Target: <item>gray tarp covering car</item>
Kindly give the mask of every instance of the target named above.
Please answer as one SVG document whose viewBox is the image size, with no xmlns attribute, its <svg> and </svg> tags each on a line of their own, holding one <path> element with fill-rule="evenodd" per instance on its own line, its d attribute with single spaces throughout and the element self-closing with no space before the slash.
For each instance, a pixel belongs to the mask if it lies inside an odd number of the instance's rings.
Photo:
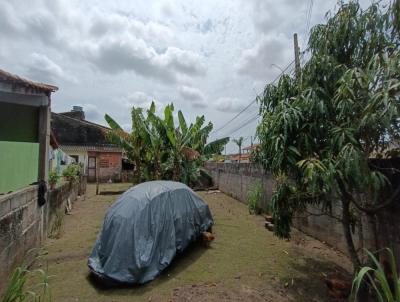
<svg viewBox="0 0 400 302">
<path fill-rule="evenodd" d="M 184 250 L 192 242 L 198 239 L 204 231 L 210 229 L 213 224 L 213 219 L 208 206 L 197 194 L 184 184 L 170 181 L 151 181 L 134 186 L 119 197 L 107 212 L 102 229 L 98 236 L 94 247 L 88 261 L 89 268 L 96 275 L 110 280 L 126 283 L 144 283 L 152 280 L 164 269 L 170 264 L 176 253 Z"/>
</svg>

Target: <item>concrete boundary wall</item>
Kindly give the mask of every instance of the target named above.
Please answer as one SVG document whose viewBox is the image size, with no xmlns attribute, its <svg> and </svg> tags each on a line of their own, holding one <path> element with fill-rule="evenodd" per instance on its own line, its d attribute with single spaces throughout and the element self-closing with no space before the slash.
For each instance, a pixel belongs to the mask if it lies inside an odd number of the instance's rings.
<svg viewBox="0 0 400 302">
<path fill-rule="evenodd" d="M 76 200 L 82 186 L 79 182 L 64 182 L 55 189 L 48 192 L 47 197 L 47 201 L 43 206 L 39 206 L 38 201 L 38 189 L 36 185 L 29 186 L 14 192 L 0 196 L 0 294 L 4 288 L 13 269 L 18 265 L 22 263 L 27 252 L 33 248 L 40 247 L 43 243 L 51 229 L 55 214 L 58 209 L 64 209 L 67 203 L 68 199 L 72 202 Z"/>
<path fill-rule="evenodd" d="M 248 197 L 248 192 L 252 190 L 257 184 L 262 184 L 263 192 L 263 199 L 260 206 L 265 210 L 272 195 L 275 187 L 275 181 L 272 175 L 264 170 L 260 165 L 249 163 L 242 163 L 238 164 L 230 163 L 206 163 L 205 168 L 211 175 L 216 186 L 223 192 L 237 199 L 242 202 L 247 203 Z"/>
<path fill-rule="evenodd" d="M 205 167 L 209 172 L 213 178 L 214 184 L 223 192 L 237 199 L 242 202 L 247 203 L 247 193 L 258 183 L 262 182 L 263 192 L 263 200 L 261 206 L 265 211 L 275 189 L 275 182 L 272 175 L 264 170 L 260 165 L 252 163 L 206 163 Z M 297 215 L 293 221 L 293 226 L 305 233 L 317 239 L 330 245 L 347 254 L 347 247 L 343 231 L 342 224 L 337 219 L 324 215 L 321 216 L 322 210 L 316 207 L 309 207 L 307 213 Z M 400 213 L 400 209 L 392 209 L 382 213 L 381 216 L 385 217 L 379 225 L 379 235 L 384 246 L 392 246 L 400 258 L 400 230 L 397 221 L 398 213 Z M 372 232 L 366 227 L 368 224 L 364 216 L 362 235 L 360 238 L 359 229 L 355 228 L 353 235 L 353 239 L 357 248 L 372 246 L 373 239 Z M 332 209 L 332 216 L 341 217 L 340 201 Z"/>
</svg>

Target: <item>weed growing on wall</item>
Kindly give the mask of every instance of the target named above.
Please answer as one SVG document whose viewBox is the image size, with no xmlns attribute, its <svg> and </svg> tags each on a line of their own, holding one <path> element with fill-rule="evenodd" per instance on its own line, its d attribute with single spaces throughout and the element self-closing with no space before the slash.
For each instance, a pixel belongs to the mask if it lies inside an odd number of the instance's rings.
<svg viewBox="0 0 400 302">
<path fill-rule="evenodd" d="M 64 219 L 64 215 L 65 217 L 63 210 L 59 209 L 57 209 L 55 213 L 55 217 L 54 222 L 51 229 L 49 236 L 49 238 L 58 239 L 61 237 L 63 231 Z"/>
</svg>

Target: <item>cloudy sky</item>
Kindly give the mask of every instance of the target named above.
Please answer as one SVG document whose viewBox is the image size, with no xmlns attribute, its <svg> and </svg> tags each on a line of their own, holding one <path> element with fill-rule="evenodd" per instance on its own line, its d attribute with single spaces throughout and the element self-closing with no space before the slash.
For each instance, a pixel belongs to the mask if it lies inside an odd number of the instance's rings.
<svg viewBox="0 0 400 302">
<path fill-rule="evenodd" d="M 104 124 L 103 113 L 108 113 L 127 129 L 130 124 L 130 109 L 132 105 L 147 107 L 151 100 L 155 100 L 160 109 L 170 101 L 192 121 L 196 115 L 203 115 L 214 123 L 214 128 L 218 129 L 231 119 L 260 93 L 265 84 L 274 79 L 286 65 L 293 60 L 293 33 L 297 31 L 302 50 L 307 36 L 307 18 L 311 0 L 144 0 L 83 1 L 71 0 L 32 0 L 28 2 L 24 0 L 0 0 L 0 68 L 33 80 L 53 84 L 59 87 L 59 91 L 53 95 L 52 110 L 56 112 L 69 111 L 74 104 L 83 106 L 88 120 Z M 212 138 L 228 135 L 232 137 L 245 136 L 245 145 L 250 144 L 250 137 L 255 132 L 257 107 L 253 105 L 244 114 L 218 132 L 214 132 Z M 325 12 L 335 7 L 336 0 L 314 0 L 310 24 L 323 23 Z M 228 148 L 228 152 L 236 150 L 231 144 Z"/>
</svg>

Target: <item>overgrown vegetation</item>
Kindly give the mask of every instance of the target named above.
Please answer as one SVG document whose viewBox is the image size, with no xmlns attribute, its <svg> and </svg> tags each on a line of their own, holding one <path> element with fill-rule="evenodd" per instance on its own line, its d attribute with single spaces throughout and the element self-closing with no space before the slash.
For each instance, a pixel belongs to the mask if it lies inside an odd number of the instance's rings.
<svg viewBox="0 0 400 302">
<path fill-rule="evenodd" d="M 260 182 L 257 182 L 253 187 L 248 193 L 248 205 L 249 213 L 252 214 L 257 214 L 257 215 L 262 213 L 261 203 L 262 199 L 262 186 Z"/>
<path fill-rule="evenodd" d="M 352 290 L 352 300 L 356 302 L 358 293 L 364 282 L 369 284 L 374 296 L 378 302 L 395 302 L 400 301 L 400 285 L 397 273 L 397 265 L 393 253 L 391 249 L 386 248 L 381 252 L 386 252 L 389 257 L 388 262 L 384 262 L 386 267 L 382 265 L 375 255 L 368 251 L 366 251 L 373 263 L 374 267 L 365 266 L 360 269 L 353 281 Z"/>
<path fill-rule="evenodd" d="M 51 301 L 51 295 L 49 285 L 49 276 L 45 270 L 42 269 L 28 270 L 28 260 L 36 253 L 35 261 L 40 261 L 40 260 L 44 254 L 43 251 L 39 251 L 35 249 L 28 251 L 28 252 L 24 262 L 22 265 L 17 267 L 13 272 L 1 300 L 3 302 L 38 302 Z"/>
<path fill-rule="evenodd" d="M 259 101 L 262 120 L 257 130 L 261 145 L 256 158 L 277 178 L 277 190 L 272 199 L 272 208 L 275 224 L 275 234 L 280 237 L 289 237 L 294 212 L 305 210 L 308 205 L 317 205 L 329 211 L 337 203 L 342 210 L 341 219 L 349 252 L 355 268 L 361 267 L 361 260 L 352 241 L 352 225 L 361 222 L 360 215 L 366 214 L 371 225 L 375 223 L 377 212 L 399 199 L 400 187 L 393 188 L 381 168 L 371 165 L 370 158 L 386 158 L 394 155 L 391 143 L 399 139 L 400 69 L 400 0 L 394 0 L 387 6 L 378 1 L 363 11 L 357 1 L 341 2 L 335 14 L 328 13 L 326 24 L 317 25 L 312 30 L 308 44 L 309 58 L 297 79 L 283 74 L 276 85 L 267 85 Z"/>
<path fill-rule="evenodd" d="M 53 189 L 56 185 L 60 177 L 56 171 L 50 171 L 49 174 L 48 180 L 51 187 Z"/>
<path fill-rule="evenodd" d="M 78 164 L 72 164 L 68 166 L 63 170 L 62 174 L 65 179 L 69 181 L 73 181 L 78 179 L 80 174 L 81 166 Z"/>
<path fill-rule="evenodd" d="M 195 185 L 202 175 L 206 175 L 206 171 L 202 169 L 202 164 L 214 154 L 220 154 L 224 146 L 229 140 L 229 138 L 224 138 L 208 143 L 207 142 L 208 137 L 213 128 L 213 124 L 210 122 L 205 125 L 205 120 L 204 116 L 196 117 L 195 122 L 188 125 L 181 111 L 178 111 L 178 124 L 176 127 L 173 114 L 174 110 L 173 104 L 169 104 L 165 108 L 163 117 L 157 116 L 154 102 L 152 102 L 151 107 L 147 110 L 140 108 L 133 107 L 131 112 L 132 118 L 132 129 L 129 134 L 120 127 L 108 114 L 104 116 L 111 129 L 107 134 L 110 141 L 122 147 L 131 161 L 135 164 L 135 181 L 165 179 L 171 179 L 177 181 L 181 181 L 189 185 Z"/>
<path fill-rule="evenodd" d="M 64 222 L 65 214 L 64 216 L 64 211 L 61 209 L 57 209 L 55 212 L 55 216 L 53 224 L 50 231 L 49 238 L 59 239 L 61 237 L 63 230 Z"/>
</svg>

